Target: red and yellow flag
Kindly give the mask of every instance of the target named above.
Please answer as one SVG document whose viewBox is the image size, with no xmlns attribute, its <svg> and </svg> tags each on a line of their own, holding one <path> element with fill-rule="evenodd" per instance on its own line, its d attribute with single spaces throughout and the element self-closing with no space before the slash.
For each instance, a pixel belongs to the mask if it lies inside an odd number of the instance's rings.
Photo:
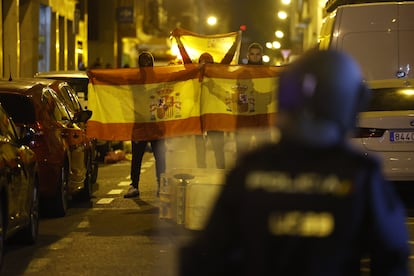
<svg viewBox="0 0 414 276">
<path fill-rule="evenodd" d="M 227 65 L 219 64 L 206 64 L 201 66 L 193 64 L 165 66 L 138 68 L 106 69 L 94 69 L 88 73 L 90 78 L 88 108 L 94 112 L 88 123 L 87 130 L 88 136 L 104 140 L 149 140 L 187 135 L 199 134 L 209 130 L 233 131 L 243 128 L 256 128 L 272 126 L 276 110 L 276 102 L 277 78 L 281 68 L 272 66 Z"/>
<path fill-rule="evenodd" d="M 237 64 L 239 56 L 241 41 L 241 31 L 211 35 L 201 35 L 181 28 L 177 28 L 172 31 L 171 35 L 174 39 L 179 51 L 184 64 L 197 63 L 200 56 L 204 53 L 209 53 L 213 58 L 215 63 L 228 64 Z"/>
<path fill-rule="evenodd" d="M 182 135 L 201 134 L 200 119 L 200 91 L 198 71 L 198 67 L 194 65 L 179 66 L 168 66 L 137 68 L 109 69 L 96 69 L 88 72 L 90 80 L 88 90 L 89 97 L 88 106 L 94 112 L 88 123 L 87 132 L 88 136 L 104 140 L 150 140 Z"/>
<path fill-rule="evenodd" d="M 217 64 L 206 64 L 203 78 L 201 84 L 201 100 L 200 105 L 201 111 L 202 127 L 203 131 L 213 130 L 232 131 L 244 128 L 259 128 L 268 127 L 274 124 L 276 109 L 277 78 L 281 70 L 281 67 L 269 66 L 260 66 L 238 65 L 229 66 Z"/>
</svg>

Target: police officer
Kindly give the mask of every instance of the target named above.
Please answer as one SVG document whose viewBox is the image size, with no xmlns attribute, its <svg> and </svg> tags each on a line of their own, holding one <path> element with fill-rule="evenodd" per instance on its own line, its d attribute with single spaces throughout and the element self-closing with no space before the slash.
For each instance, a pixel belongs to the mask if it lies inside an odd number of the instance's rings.
<svg viewBox="0 0 414 276">
<path fill-rule="evenodd" d="M 287 67 L 280 76 L 278 98 L 278 126 L 281 132 L 280 143 L 265 145 L 246 155 L 230 173 L 204 230 L 180 251 L 180 275 L 359 275 L 361 258 L 369 258 L 371 275 L 408 275 L 409 240 L 405 222 L 405 214 L 402 204 L 389 182 L 384 180 L 380 161 L 353 148 L 348 141 L 348 137 L 355 124 L 357 113 L 363 109 L 368 100 L 369 91 L 364 85 L 359 68 L 349 56 L 341 52 L 311 50 Z"/>
</svg>

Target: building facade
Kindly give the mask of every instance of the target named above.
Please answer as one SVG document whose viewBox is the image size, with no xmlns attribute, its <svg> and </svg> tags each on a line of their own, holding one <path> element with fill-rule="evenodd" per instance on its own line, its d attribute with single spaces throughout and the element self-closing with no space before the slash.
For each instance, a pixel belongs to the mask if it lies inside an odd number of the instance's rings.
<svg viewBox="0 0 414 276">
<path fill-rule="evenodd" d="M 230 1 L 207 0 L 203 1 L 189 0 L 178 1 L 170 0 L 0 0 L 0 8 L 2 19 L 0 23 L 0 72 L 3 78 L 32 77 L 37 71 L 70 70 L 80 70 L 84 68 L 91 68 L 98 64 L 102 67 L 112 67 L 135 66 L 138 53 L 145 50 L 153 52 L 157 60 L 161 60 L 166 64 L 169 57 L 170 38 L 168 33 L 176 27 L 181 27 L 199 33 L 215 33 L 235 31 L 241 21 L 234 25 L 226 17 L 234 8 Z M 290 30 L 290 38 L 297 54 L 314 45 L 321 25 L 323 4 L 321 0 L 294 0 L 291 5 Z M 210 14 L 217 14 L 223 19 L 215 31 L 205 24 L 205 18 Z M 239 14 L 235 9 L 232 16 L 243 16 L 243 13 Z M 224 7 L 218 3 L 227 3 Z"/>
<path fill-rule="evenodd" d="M 1 37 L 0 46 L 0 70 L 3 78 L 9 78 L 30 77 L 39 71 L 62 70 L 74 70 L 83 64 L 87 64 L 87 51 L 88 47 L 87 32 L 87 19 L 86 0 L 2 0 L 0 6 L 2 17 L 0 24 Z"/>
</svg>

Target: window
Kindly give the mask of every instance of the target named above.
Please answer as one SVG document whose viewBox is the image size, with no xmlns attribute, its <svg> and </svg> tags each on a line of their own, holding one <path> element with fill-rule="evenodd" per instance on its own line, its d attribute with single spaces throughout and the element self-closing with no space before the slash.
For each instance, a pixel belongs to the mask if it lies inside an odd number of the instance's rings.
<svg viewBox="0 0 414 276">
<path fill-rule="evenodd" d="M 386 111 L 409 110 L 414 110 L 414 88 L 382 88 L 380 89 L 373 89 L 368 111 Z"/>
</svg>

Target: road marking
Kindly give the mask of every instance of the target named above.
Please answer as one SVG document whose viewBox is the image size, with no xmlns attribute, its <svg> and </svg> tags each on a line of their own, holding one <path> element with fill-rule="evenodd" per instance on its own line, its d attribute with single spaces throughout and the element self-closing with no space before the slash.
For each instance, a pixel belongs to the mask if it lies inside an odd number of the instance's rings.
<svg viewBox="0 0 414 276">
<path fill-rule="evenodd" d="M 141 167 L 143 168 L 147 168 L 152 167 L 154 163 L 152 162 L 146 162 L 142 164 Z"/>
<path fill-rule="evenodd" d="M 123 189 L 113 189 L 111 190 L 106 194 L 111 195 L 118 195 L 122 193 L 123 191 Z"/>
<path fill-rule="evenodd" d="M 129 186 L 131 184 L 130 181 L 122 181 L 118 183 L 118 186 L 122 187 L 123 186 Z"/>
<path fill-rule="evenodd" d="M 47 247 L 51 250 L 56 250 L 66 248 L 69 243 L 70 245 L 73 241 L 73 239 L 71 238 L 65 237 L 67 238 L 62 238 L 62 239 L 54 243 Z"/>
<path fill-rule="evenodd" d="M 124 162 L 115 162 L 117 163 L 112 163 L 111 166 L 126 166 L 124 165 L 128 163 Z"/>
<path fill-rule="evenodd" d="M 99 200 L 95 203 L 98 204 L 107 204 L 111 203 L 114 199 L 115 198 L 103 198 Z"/>
<path fill-rule="evenodd" d="M 92 211 L 102 211 L 115 210 L 119 211 L 117 210 L 130 210 L 134 211 L 142 209 L 143 208 L 140 208 L 137 204 L 137 206 L 132 208 L 130 207 L 121 207 L 117 208 L 119 207 L 113 209 L 103 208 L 97 208 L 99 207 L 92 208 Z"/>
<path fill-rule="evenodd" d="M 51 261 L 51 259 L 47 258 L 35 258 L 30 261 L 30 262 L 27 269 L 26 268 L 25 273 L 33 273 L 38 272 L 44 269 Z"/>
<path fill-rule="evenodd" d="M 85 217 L 83 220 L 84 221 L 82 221 L 78 224 L 77 228 L 89 228 L 90 224 L 88 218 Z"/>
</svg>

